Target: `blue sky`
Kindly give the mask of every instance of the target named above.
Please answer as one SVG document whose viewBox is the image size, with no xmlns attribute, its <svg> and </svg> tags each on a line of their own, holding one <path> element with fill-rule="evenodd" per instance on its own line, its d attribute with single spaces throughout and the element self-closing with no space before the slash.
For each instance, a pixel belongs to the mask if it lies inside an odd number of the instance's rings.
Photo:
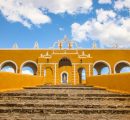
<svg viewBox="0 0 130 120">
<path fill-rule="evenodd" d="M 81 47 L 88 48 L 92 47 L 93 40 L 97 42 L 98 47 L 113 47 L 115 43 L 120 47 L 125 47 L 129 48 L 130 38 L 130 1 L 128 0 L 70 0 L 0 0 L 0 48 L 11 48 L 14 43 L 16 42 L 20 48 L 32 48 L 34 45 L 34 41 L 38 41 L 40 48 L 47 48 L 52 46 L 53 42 L 62 39 L 66 34 L 70 40 L 71 39 L 75 40 L 79 43 Z"/>
</svg>

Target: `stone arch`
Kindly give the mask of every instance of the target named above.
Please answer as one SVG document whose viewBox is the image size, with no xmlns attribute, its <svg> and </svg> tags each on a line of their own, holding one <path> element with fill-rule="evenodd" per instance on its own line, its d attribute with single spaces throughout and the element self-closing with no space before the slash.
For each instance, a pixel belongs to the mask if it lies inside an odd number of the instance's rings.
<svg viewBox="0 0 130 120">
<path fill-rule="evenodd" d="M 64 71 L 61 73 L 61 83 L 66 84 L 68 83 L 68 77 L 69 77 L 69 75 L 67 71 Z M 66 76 L 64 80 L 64 76 Z M 64 75 L 64 76 L 63 76 Z"/>
<path fill-rule="evenodd" d="M 96 70 L 97 74 L 95 75 L 102 75 L 102 70 L 105 68 L 107 68 L 107 70 L 105 74 L 111 74 L 111 67 L 109 63 L 103 60 L 98 60 L 100 61 L 96 61 L 93 66 L 93 73 L 94 75 L 94 70 Z"/>
<path fill-rule="evenodd" d="M 12 68 L 14 71 L 14 73 L 17 73 L 18 69 L 18 67 L 16 63 L 13 61 L 11 60 L 7 60 L 3 62 L 0 64 L 0 70 L 1 70 L 6 67 Z M 7 72 L 8 72 L 8 71 L 7 70 Z"/>
<path fill-rule="evenodd" d="M 130 69 L 130 63 L 128 61 L 122 60 L 123 61 L 118 61 L 114 66 L 114 73 L 121 73 L 121 70 L 126 67 L 129 67 Z"/>
<path fill-rule="evenodd" d="M 59 67 L 66 66 L 72 66 L 72 64 L 69 58 L 65 57 L 63 57 L 59 62 Z"/>
<path fill-rule="evenodd" d="M 82 84 L 84 79 L 85 81 L 86 79 L 86 69 L 84 67 L 80 67 L 79 69 L 78 67 L 78 72 L 79 80 L 79 84 Z"/>
<path fill-rule="evenodd" d="M 25 67 L 28 67 L 32 69 L 33 73 L 33 75 L 37 75 L 37 63 L 31 60 L 27 60 L 29 61 L 25 61 L 24 64 L 23 62 L 20 68 L 20 72 L 22 73 L 22 69 Z"/>
<path fill-rule="evenodd" d="M 44 80 L 45 84 L 53 84 L 53 80 L 54 78 L 53 73 L 53 69 L 50 67 L 46 67 L 44 70 L 44 76 L 45 80 L 44 78 L 45 82 Z"/>
</svg>

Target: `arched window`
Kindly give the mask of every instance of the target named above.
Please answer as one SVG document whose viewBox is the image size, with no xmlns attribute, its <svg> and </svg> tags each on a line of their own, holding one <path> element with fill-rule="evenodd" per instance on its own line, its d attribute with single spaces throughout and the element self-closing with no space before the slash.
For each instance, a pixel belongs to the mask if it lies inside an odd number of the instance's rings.
<svg viewBox="0 0 130 120">
<path fill-rule="evenodd" d="M 66 58 L 62 58 L 59 62 L 59 67 L 66 66 L 72 66 L 72 63 L 71 62 L 68 58 L 64 57 Z"/>
<path fill-rule="evenodd" d="M 18 73 L 17 72 L 17 66 L 15 62 L 11 61 L 6 61 L 2 63 L 1 66 L 1 71 L 6 72 Z"/>
<path fill-rule="evenodd" d="M 85 68 L 80 68 L 78 69 L 79 79 L 79 83 L 82 83 L 82 80 L 86 80 L 86 72 Z"/>
<path fill-rule="evenodd" d="M 35 62 L 31 61 L 26 61 L 28 62 L 23 63 L 21 67 L 21 73 L 23 74 L 36 75 L 37 73 L 37 64 Z"/>
<path fill-rule="evenodd" d="M 95 63 L 93 67 L 93 75 L 101 75 L 110 74 L 110 68 L 109 64 L 104 61 L 99 61 Z"/>
<path fill-rule="evenodd" d="M 115 67 L 114 70 L 115 68 L 115 73 L 125 73 L 130 72 L 130 63 L 126 61 L 123 61 L 116 63 Z"/>
</svg>

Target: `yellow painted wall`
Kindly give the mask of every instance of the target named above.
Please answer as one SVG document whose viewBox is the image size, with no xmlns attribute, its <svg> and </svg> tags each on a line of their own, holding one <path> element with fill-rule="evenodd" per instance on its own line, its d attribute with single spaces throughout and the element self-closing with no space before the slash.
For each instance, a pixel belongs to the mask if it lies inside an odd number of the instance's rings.
<svg viewBox="0 0 130 120">
<path fill-rule="evenodd" d="M 50 85 L 54 84 L 54 73 L 52 69 L 48 67 L 45 68 L 46 72 L 46 76 L 44 76 L 44 84 L 46 84 Z"/>
<path fill-rule="evenodd" d="M 105 88 L 109 90 L 114 91 L 125 93 L 130 93 L 130 73 L 124 73 L 120 74 L 116 74 L 108 75 L 92 76 L 87 78 L 87 83 L 85 84 L 89 85 L 92 85 L 98 87 Z"/>
<path fill-rule="evenodd" d="M 17 63 L 17 64 L 20 70 L 20 65 L 26 61 L 31 60 L 36 62 L 37 63 L 42 63 L 42 62 L 46 63 L 46 59 L 38 59 L 42 53 L 44 55 L 48 51 L 49 54 L 53 56 L 52 57 L 49 61 L 51 63 L 58 63 L 59 61 L 62 57 L 66 57 L 70 58 L 71 62 L 74 63 L 78 63 L 80 62 L 80 58 L 77 56 L 82 54 L 82 51 L 85 51 L 85 54 L 90 54 L 92 58 L 87 58 L 83 59 L 83 63 L 93 63 L 99 60 L 103 60 L 107 62 L 111 65 L 112 70 L 115 68 L 113 68 L 116 62 L 120 61 L 125 60 L 129 62 L 130 62 L 130 60 L 128 56 L 129 53 L 130 55 L 130 50 L 111 50 L 100 49 L 94 50 L 95 49 L 86 50 L 88 49 L 76 50 L 66 50 L 66 53 L 76 53 L 74 52 L 78 51 L 78 54 L 53 54 L 53 50 L 46 50 L 48 49 L 42 50 L 31 50 L 27 49 L 29 50 L 0 50 L 0 64 L 5 61 L 7 60 L 11 60 Z M 55 50 L 55 53 L 64 53 L 64 50 Z"/>
<path fill-rule="evenodd" d="M 60 85 L 61 83 L 61 74 L 63 71 L 68 72 L 69 77 L 68 78 L 68 84 L 76 85 L 80 84 L 79 82 L 79 78 L 78 69 L 82 67 L 86 69 L 86 71 L 87 81 L 83 81 L 82 84 L 87 84 L 87 85 L 91 84 L 97 86 L 106 87 L 109 89 L 113 89 L 123 91 L 128 91 L 129 87 L 126 83 L 130 83 L 129 79 L 129 75 L 124 74 L 122 75 L 111 75 L 105 76 L 89 77 L 89 75 L 92 75 L 93 68 L 93 64 L 98 61 L 105 61 L 110 64 L 111 70 L 113 74 L 114 72 L 114 66 L 117 62 L 122 61 L 126 61 L 130 62 L 130 60 L 128 56 L 129 53 L 130 55 L 130 50 L 110 49 L 82 49 L 70 50 L 64 49 L 60 50 L 44 49 L 36 49 L 38 50 L 32 49 L 30 49 L 25 50 L 0 50 L 0 67 L 4 61 L 10 60 L 15 62 L 18 66 L 18 73 L 20 73 L 20 68 L 23 63 L 30 60 L 36 62 L 38 67 L 38 72 L 37 72 L 39 76 L 41 75 L 42 77 L 34 76 L 22 75 L 18 74 L 0 73 L 0 84 L 0 89 L 10 89 L 21 88 L 27 86 L 31 86 L 39 84 L 50 84 L 55 84 Z M 64 66 L 60 68 L 58 66 L 59 61 L 63 58 L 64 57 L 65 57 L 69 58 L 73 65 L 75 62 L 75 80 L 74 77 L 74 66 Z M 82 55 L 83 51 L 86 55 L 90 54 L 91 58 L 83 58 L 81 64 L 81 58 L 78 56 Z M 48 67 L 52 69 L 53 72 L 48 71 L 47 76 L 48 77 L 44 77 L 44 69 Z M 42 53 L 42 55 L 46 55 L 47 51 L 50 56 L 51 56 L 47 64 L 47 59 L 45 58 L 40 57 Z M 91 66 L 87 65 L 91 62 Z M 56 65 L 56 73 L 55 70 L 55 63 Z M 124 84 L 124 86 L 121 86 L 121 84 Z M 24 82 L 27 80 L 29 82 Z M 42 64 L 41 68 L 40 64 Z M 55 77 L 56 74 L 56 79 Z"/>
<path fill-rule="evenodd" d="M 24 87 L 29 87 L 38 85 L 42 85 L 44 81 L 43 78 L 43 77 L 36 76 L 26 75 L 17 74 L 11 73 L 0 72 L 0 91 L 13 90 L 22 89 Z"/>
<path fill-rule="evenodd" d="M 130 73 L 123 73 L 121 74 L 104 75 L 96 76 L 87 77 L 87 80 L 83 82 L 86 82 L 86 85 L 92 85 L 96 87 L 105 88 L 108 90 L 124 93 L 130 93 Z M 14 90 L 21 89 L 24 87 L 31 87 L 39 85 L 44 85 L 48 83 L 49 84 L 43 77 L 27 75 L 25 75 L 10 73 L 0 72 L 0 91 Z M 70 83 L 74 81 L 70 81 L 69 79 L 69 83 L 67 84 L 72 84 Z M 57 81 L 58 84 L 62 82 L 58 81 Z M 69 76 L 71 77 L 73 76 Z M 70 79 L 72 78 L 68 78 Z"/>
</svg>

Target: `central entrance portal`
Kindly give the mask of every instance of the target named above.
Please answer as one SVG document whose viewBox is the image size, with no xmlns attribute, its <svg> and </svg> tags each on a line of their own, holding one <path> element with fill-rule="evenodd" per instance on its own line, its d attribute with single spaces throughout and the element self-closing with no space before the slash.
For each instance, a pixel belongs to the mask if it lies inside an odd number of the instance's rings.
<svg viewBox="0 0 130 120">
<path fill-rule="evenodd" d="M 60 59 L 59 63 L 59 67 L 61 70 L 70 69 L 72 67 L 72 63 L 71 63 L 70 59 L 66 58 L 68 57 L 64 57 Z M 67 84 L 68 82 L 68 72 L 64 71 L 61 73 L 61 83 L 63 84 Z"/>
<path fill-rule="evenodd" d="M 68 80 L 68 74 L 65 72 L 64 71 L 61 75 L 61 83 L 63 84 L 67 84 Z"/>
</svg>

